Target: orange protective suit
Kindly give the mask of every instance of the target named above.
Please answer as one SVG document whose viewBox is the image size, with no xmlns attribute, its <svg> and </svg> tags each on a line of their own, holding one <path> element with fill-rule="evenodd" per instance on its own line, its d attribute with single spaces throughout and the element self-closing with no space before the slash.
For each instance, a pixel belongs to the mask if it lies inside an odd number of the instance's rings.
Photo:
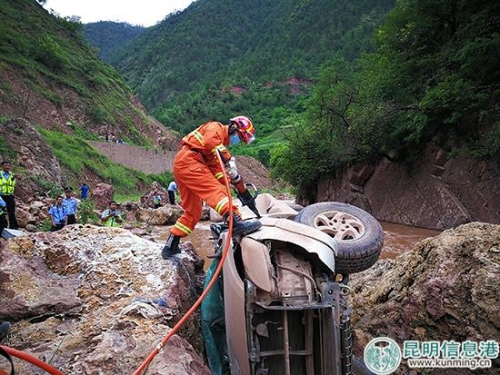
<svg viewBox="0 0 500 375">
<path fill-rule="evenodd" d="M 219 164 L 216 152 L 220 152 L 224 160 L 229 160 L 231 155 L 225 146 L 229 145 L 229 127 L 217 122 L 207 122 L 184 137 L 180 144 L 180 148 L 174 160 L 173 167 L 173 172 L 181 197 L 184 213 L 177 221 L 171 230 L 172 235 L 184 237 L 190 234 L 201 217 L 202 213 L 202 200 L 222 216 L 229 212 L 229 199 L 224 184 L 224 173 Z M 237 209 L 233 206 L 234 212 L 238 213 Z"/>
</svg>

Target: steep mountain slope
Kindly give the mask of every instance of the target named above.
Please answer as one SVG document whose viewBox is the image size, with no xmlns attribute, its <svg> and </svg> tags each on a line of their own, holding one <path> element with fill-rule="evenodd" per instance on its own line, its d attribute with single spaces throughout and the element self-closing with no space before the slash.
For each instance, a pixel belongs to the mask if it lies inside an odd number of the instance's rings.
<svg viewBox="0 0 500 375">
<path fill-rule="evenodd" d="M 34 0 L 1 0 L 0 12 L 0 117 L 22 117 L 35 124 L 72 134 L 78 131 L 91 137 L 103 136 L 113 134 L 131 143 L 139 145 L 158 145 L 160 140 L 170 136 L 166 129 L 149 115 L 134 96 L 119 74 L 113 69 L 102 62 L 81 35 L 81 25 L 51 15 Z"/>
<path fill-rule="evenodd" d="M 16 193 L 21 200 L 29 199 L 37 194 L 58 193 L 62 184 L 76 186 L 84 180 L 92 184 L 103 181 L 113 184 L 117 193 L 132 194 L 140 187 L 149 184 L 154 180 L 166 183 L 171 179 L 170 173 L 154 176 L 147 176 L 143 173 L 127 169 L 110 161 L 89 144 L 88 140 L 104 140 L 108 137 L 121 138 L 125 143 L 152 148 L 161 147 L 167 150 L 177 148 L 177 136 L 148 114 L 119 74 L 111 67 L 102 62 L 82 35 L 82 25 L 52 16 L 34 0 L 0 0 L 0 158 L 11 160 L 19 179 Z"/>
<path fill-rule="evenodd" d="M 99 57 L 106 62 L 110 62 L 110 58 L 121 48 L 138 36 L 146 29 L 141 26 L 136 26 L 126 23 L 119 23 L 107 21 L 100 21 L 98 22 L 84 24 L 84 34 L 92 46 L 98 48 Z"/>
<path fill-rule="evenodd" d="M 185 11 L 172 15 L 156 26 L 148 29 L 111 60 L 150 111 L 165 124 L 184 131 L 208 118 L 224 119 L 235 111 L 258 113 L 258 123 L 268 129 L 268 134 L 278 127 L 279 116 L 271 113 L 278 106 L 295 107 L 292 112 L 300 111 L 297 95 L 306 92 L 308 84 L 316 78 L 320 66 L 338 53 L 352 58 L 367 48 L 370 35 L 383 16 L 394 4 L 394 0 L 344 0 L 340 1 L 322 0 L 198 0 L 190 5 Z M 294 91 L 287 82 L 293 77 L 306 84 Z"/>
<path fill-rule="evenodd" d="M 176 94 L 192 90 L 203 79 L 227 67 L 230 63 L 243 57 L 256 41 L 256 34 L 261 30 L 258 25 L 264 23 L 261 19 L 263 15 L 269 15 L 276 6 L 273 0 L 257 0 L 252 2 L 237 0 L 197 0 L 184 11 L 171 16 L 158 25 L 149 29 L 124 50 L 113 58 L 112 62 L 136 91 L 147 108 L 153 109 L 174 99 Z"/>
</svg>

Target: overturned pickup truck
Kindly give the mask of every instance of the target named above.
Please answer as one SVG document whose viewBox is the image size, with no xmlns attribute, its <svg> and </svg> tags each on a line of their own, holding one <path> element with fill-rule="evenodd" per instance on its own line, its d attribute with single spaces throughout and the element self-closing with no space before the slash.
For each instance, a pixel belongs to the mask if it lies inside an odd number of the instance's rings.
<svg viewBox="0 0 500 375">
<path fill-rule="evenodd" d="M 368 269 L 378 260 L 383 242 L 383 232 L 378 221 L 365 211 L 347 204 L 332 202 L 314 204 L 297 211 L 285 202 L 276 200 L 268 194 L 260 194 L 255 200 L 261 219 L 262 227 L 258 231 L 237 239 L 229 239 L 227 228 L 220 224 L 212 224 L 211 229 L 214 238 L 215 255 L 207 273 L 205 285 L 209 283 L 220 261 L 220 256 L 228 240 L 230 248 L 220 276 L 201 305 L 202 328 L 208 361 L 213 374 L 270 375 L 274 374 L 293 375 L 324 375 L 371 374 L 361 360 L 352 355 L 352 342 L 351 311 L 344 298 L 349 294 L 348 279 L 350 274 Z M 244 218 L 253 215 L 242 207 Z"/>
</svg>

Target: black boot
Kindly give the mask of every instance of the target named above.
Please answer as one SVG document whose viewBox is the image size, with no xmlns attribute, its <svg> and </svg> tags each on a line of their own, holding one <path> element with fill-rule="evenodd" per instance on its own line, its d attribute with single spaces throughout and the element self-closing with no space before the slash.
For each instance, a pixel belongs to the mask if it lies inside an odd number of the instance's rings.
<svg viewBox="0 0 500 375">
<path fill-rule="evenodd" d="M 254 232 L 258 230 L 262 225 L 260 221 L 254 219 L 245 221 L 241 219 L 238 214 L 233 213 L 233 227 L 232 236 L 234 237 L 240 235 L 246 235 Z M 223 216 L 225 221 L 229 226 L 229 212 Z"/>
<path fill-rule="evenodd" d="M 179 254 L 181 252 L 179 248 L 178 248 L 180 240 L 181 237 L 170 234 L 165 245 L 162 250 L 162 255 L 163 259 L 167 259 L 174 256 L 175 254 Z"/>
</svg>

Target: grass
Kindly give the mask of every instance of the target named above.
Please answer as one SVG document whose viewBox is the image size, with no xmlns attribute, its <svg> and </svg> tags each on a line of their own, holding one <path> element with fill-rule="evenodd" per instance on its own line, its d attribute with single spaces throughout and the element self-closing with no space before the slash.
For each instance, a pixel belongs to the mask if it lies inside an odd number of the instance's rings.
<svg viewBox="0 0 500 375">
<path fill-rule="evenodd" d="M 45 141 L 50 147 L 54 155 L 58 160 L 63 168 L 68 172 L 68 181 L 63 181 L 64 184 L 72 185 L 76 185 L 83 179 L 82 173 L 87 169 L 93 171 L 103 182 L 110 183 L 114 188 L 117 197 L 128 200 L 130 198 L 140 196 L 140 186 L 149 185 L 153 182 L 156 181 L 165 186 L 174 178 L 170 172 L 154 175 L 147 175 L 139 171 L 127 168 L 115 163 L 100 153 L 83 138 L 41 128 L 37 128 Z"/>
<path fill-rule="evenodd" d="M 41 11 L 39 6 L 34 0 L 17 0 L 13 2 L 3 2 L 1 11 L 2 21 L 0 25 L 0 69 L 16 72 L 30 89 L 38 93 L 59 108 L 66 104 L 66 97 L 60 93 L 69 90 L 79 94 L 80 107 L 85 110 L 93 124 L 107 124 L 115 128 L 117 132 L 122 133 L 122 138 L 127 137 L 128 143 L 150 147 L 152 142 L 135 129 L 135 119 L 139 117 L 145 119 L 145 114 L 130 103 L 131 92 L 124 80 L 114 69 L 100 60 L 95 50 L 91 48 L 82 34 L 83 24 L 71 22 L 63 18 L 50 16 L 46 11 Z M 9 84 L 2 81 L 0 87 L 11 101 L 17 100 L 22 103 L 20 117 L 32 98 L 16 98 Z M 86 128 L 89 124 L 72 124 L 75 135 L 88 140 Z"/>
<path fill-rule="evenodd" d="M 143 194 L 139 192 L 135 192 L 137 193 L 119 194 L 115 194 L 114 196 L 114 200 L 119 204 L 127 202 L 138 202 L 142 196 Z"/>
</svg>

